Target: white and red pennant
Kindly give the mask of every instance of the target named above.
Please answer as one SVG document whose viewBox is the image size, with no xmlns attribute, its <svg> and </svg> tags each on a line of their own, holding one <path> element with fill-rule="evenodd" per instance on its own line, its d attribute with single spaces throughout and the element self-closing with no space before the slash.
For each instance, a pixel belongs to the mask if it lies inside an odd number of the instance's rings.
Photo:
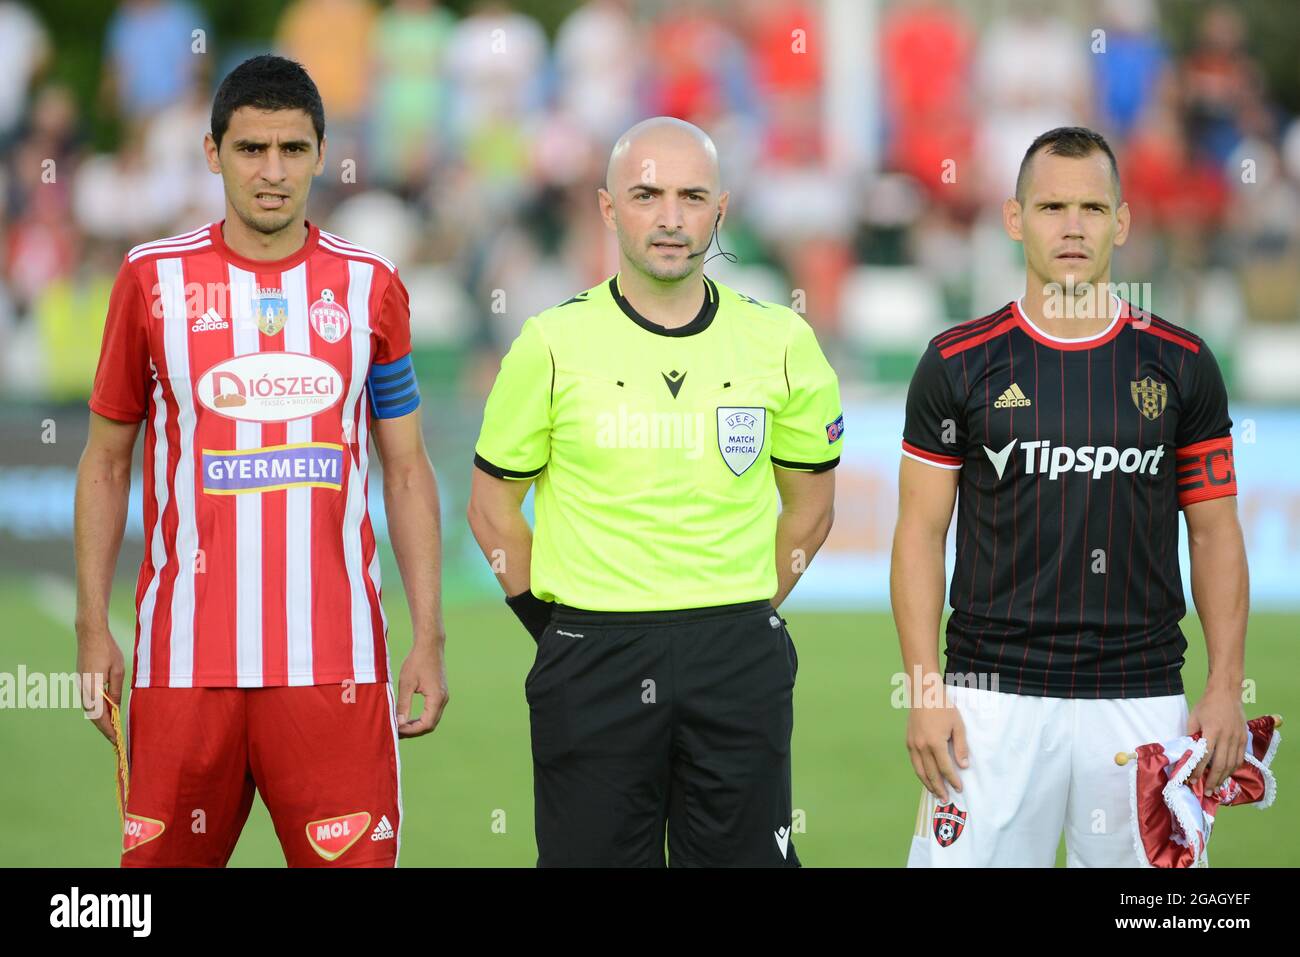
<svg viewBox="0 0 1300 957">
<path fill-rule="evenodd" d="M 1275 716 L 1267 715 L 1247 722 L 1248 742 L 1240 765 L 1222 785 L 1210 792 L 1197 772 L 1209 749 L 1200 734 L 1179 737 L 1167 742 L 1143 744 L 1136 749 L 1131 771 L 1130 794 L 1135 849 L 1142 866 L 1166 868 L 1202 866 L 1206 863 L 1206 852 L 1218 809 L 1227 806 L 1252 805 L 1263 810 L 1274 802 L 1276 785 L 1270 765 L 1280 742 Z"/>
</svg>

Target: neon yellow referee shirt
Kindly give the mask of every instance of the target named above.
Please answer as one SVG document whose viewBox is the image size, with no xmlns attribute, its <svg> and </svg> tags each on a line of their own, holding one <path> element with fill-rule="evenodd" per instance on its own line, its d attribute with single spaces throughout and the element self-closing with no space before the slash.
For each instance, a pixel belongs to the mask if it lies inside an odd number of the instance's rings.
<svg viewBox="0 0 1300 957">
<path fill-rule="evenodd" d="M 837 379 L 807 322 L 787 307 L 750 298 L 705 278 L 706 296 L 698 315 L 684 327 L 668 329 L 642 318 L 619 292 L 617 276 L 527 320 L 505 358 L 487 402 L 475 457 L 475 466 L 500 479 L 536 479 L 530 589 L 541 599 L 597 611 L 660 611 L 771 599 L 776 590 L 775 544 L 778 498 L 772 466 L 810 472 L 832 469 L 839 461 L 843 423 Z"/>
</svg>

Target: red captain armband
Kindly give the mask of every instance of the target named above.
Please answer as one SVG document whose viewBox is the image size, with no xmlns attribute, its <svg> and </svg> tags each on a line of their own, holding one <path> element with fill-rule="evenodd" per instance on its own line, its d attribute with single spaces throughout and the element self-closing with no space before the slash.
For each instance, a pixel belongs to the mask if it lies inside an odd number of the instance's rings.
<svg viewBox="0 0 1300 957">
<path fill-rule="evenodd" d="M 1232 439 L 1230 435 L 1201 442 L 1176 450 L 1176 469 L 1179 508 L 1199 502 L 1226 496 L 1235 496 L 1237 491 Z"/>
</svg>

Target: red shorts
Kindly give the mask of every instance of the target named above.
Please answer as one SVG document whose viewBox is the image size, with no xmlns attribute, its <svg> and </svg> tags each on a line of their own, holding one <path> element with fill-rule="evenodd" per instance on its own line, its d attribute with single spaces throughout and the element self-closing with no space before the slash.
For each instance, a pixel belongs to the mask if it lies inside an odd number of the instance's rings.
<svg viewBox="0 0 1300 957">
<path fill-rule="evenodd" d="M 261 688 L 137 688 L 130 692 L 127 733 L 130 776 L 121 866 L 226 866 L 247 818 L 256 788 L 268 808 L 289 867 L 355 866 L 386 867 L 396 866 L 401 808 L 395 705 L 388 683 L 349 684 Z"/>
</svg>

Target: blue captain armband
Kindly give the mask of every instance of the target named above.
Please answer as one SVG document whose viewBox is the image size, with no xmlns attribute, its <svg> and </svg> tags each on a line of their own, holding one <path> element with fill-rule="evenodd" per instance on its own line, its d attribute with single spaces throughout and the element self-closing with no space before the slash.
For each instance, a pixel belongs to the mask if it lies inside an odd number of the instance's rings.
<svg viewBox="0 0 1300 957">
<path fill-rule="evenodd" d="M 374 415 L 378 418 L 392 418 L 404 415 L 416 409 L 421 402 L 410 353 L 388 364 L 372 363 L 367 379 L 368 390 Z"/>
</svg>

